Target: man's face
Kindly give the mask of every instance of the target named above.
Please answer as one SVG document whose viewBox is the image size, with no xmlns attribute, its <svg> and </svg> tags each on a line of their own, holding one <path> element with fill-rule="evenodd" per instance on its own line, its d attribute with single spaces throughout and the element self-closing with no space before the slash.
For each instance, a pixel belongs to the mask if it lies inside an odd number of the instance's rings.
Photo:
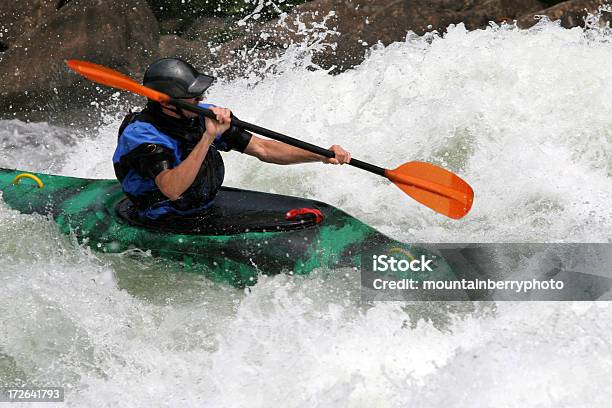
<svg viewBox="0 0 612 408">
<path fill-rule="evenodd" d="M 181 99 L 181 100 L 191 104 L 196 105 L 201 101 L 203 100 L 203 96 L 198 96 L 200 97 L 190 98 L 185 98 Z M 183 110 L 183 113 L 186 117 L 191 118 L 198 116 L 198 114 L 194 112 Z"/>
<path fill-rule="evenodd" d="M 181 100 L 192 104 L 197 104 L 203 100 L 205 98 L 202 96 L 197 96 L 199 97 L 189 98 L 181 98 Z"/>
<path fill-rule="evenodd" d="M 180 98 L 181 101 L 191 104 L 196 105 L 204 99 L 202 95 L 197 97 L 191 98 Z M 184 109 L 183 108 L 182 112 L 186 117 L 191 118 L 198 116 L 198 114 L 194 112 L 188 111 Z M 178 117 L 174 112 L 165 108 L 170 105 L 162 103 L 162 106 L 165 113 L 171 116 Z"/>
</svg>

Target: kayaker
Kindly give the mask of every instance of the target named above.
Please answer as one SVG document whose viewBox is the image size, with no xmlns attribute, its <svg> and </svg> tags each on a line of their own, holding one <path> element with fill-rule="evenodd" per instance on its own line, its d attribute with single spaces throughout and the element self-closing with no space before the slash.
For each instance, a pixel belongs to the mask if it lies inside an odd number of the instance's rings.
<svg viewBox="0 0 612 408">
<path fill-rule="evenodd" d="M 235 150 L 256 157 L 265 162 L 280 164 L 290 164 L 320 161 L 324 163 L 337 164 L 348 163 L 351 158 L 350 153 L 337 144 L 330 147 L 336 157 L 329 159 L 277 141 L 264 139 L 232 126 L 230 110 L 202 102 L 204 93 L 214 82 L 214 77 L 200 73 L 187 62 L 176 58 L 164 58 L 152 63 L 145 72 L 143 85 L 193 104 L 199 104 L 213 111 L 217 120 L 212 120 L 189 111 L 149 100 L 145 108 L 140 112 L 128 114 L 119 128 L 118 144 L 113 157 L 114 169 L 125 193 L 135 205 L 141 218 L 156 219 L 168 214 L 189 215 L 205 210 L 212 202 L 224 178 L 224 164 L 219 151 Z"/>
</svg>

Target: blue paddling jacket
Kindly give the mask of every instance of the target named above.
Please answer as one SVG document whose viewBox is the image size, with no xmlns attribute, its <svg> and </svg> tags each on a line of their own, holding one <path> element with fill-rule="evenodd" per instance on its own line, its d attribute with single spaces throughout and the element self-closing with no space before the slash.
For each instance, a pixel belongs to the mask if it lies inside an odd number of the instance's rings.
<svg viewBox="0 0 612 408">
<path fill-rule="evenodd" d="M 171 201 L 161 193 L 155 182 L 155 177 L 165 170 L 176 167 L 189 155 L 200 139 L 205 130 L 204 116 L 200 116 L 192 119 L 172 117 L 163 113 L 160 105 L 150 101 L 146 108 L 140 112 L 128 114 L 119 129 L 117 147 L 113 156 L 113 162 L 116 176 L 121 183 L 123 190 L 138 210 L 139 215 L 144 218 L 155 219 L 168 214 L 187 215 L 194 214 L 203 210 L 211 204 L 224 178 L 224 164 L 219 151 L 235 150 L 243 152 L 250 141 L 251 134 L 233 126 L 215 139 L 211 145 L 195 180 L 179 199 Z M 206 108 L 215 105 L 199 104 Z"/>
</svg>

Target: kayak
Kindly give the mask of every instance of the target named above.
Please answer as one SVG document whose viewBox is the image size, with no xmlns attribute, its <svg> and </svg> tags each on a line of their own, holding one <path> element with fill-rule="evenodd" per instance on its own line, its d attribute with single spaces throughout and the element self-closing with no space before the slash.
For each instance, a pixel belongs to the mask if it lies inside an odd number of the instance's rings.
<svg viewBox="0 0 612 408">
<path fill-rule="evenodd" d="M 173 217 L 151 223 L 141 221 L 116 180 L 89 179 L 24 172 L 18 170 L 0 169 L 0 188 L 4 202 L 11 208 L 27 214 L 37 213 L 51 216 L 63 233 L 75 235 L 78 240 L 95 250 L 107 253 L 120 253 L 136 248 L 160 257 L 180 262 L 184 268 L 204 274 L 212 280 L 242 287 L 255 284 L 259 275 L 285 273 L 299 275 L 307 274 L 318 268 L 333 269 L 345 267 L 360 268 L 363 254 L 393 250 L 409 254 L 412 259 L 423 255 L 424 251 L 392 239 L 339 209 L 319 201 L 228 187 L 222 187 L 210 208 L 196 217 Z M 448 268 L 441 259 L 437 270 Z"/>
<path fill-rule="evenodd" d="M 430 281 L 446 285 L 464 280 L 475 282 L 491 278 L 497 280 L 512 276 L 512 269 L 505 264 L 512 259 L 531 259 L 539 265 L 531 272 L 538 280 L 561 279 L 566 283 L 565 291 L 543 292 L 532 299 L 539 300 L 595 300 L 612 294 L 612 276 L 606 272 L 575 268 L 595 255 L 608 260 L 609 244 L 427 244 L 409 245 L 392 239 L 339 209 L 319 201 L 227 187 L 222 187 L 210 208 L 196 217 L 175 217 L 151 224 L 142 222 L 116 180 L 87 179 L 0 169 L 0 189 L 3 201 L 11 208 L 26 214 L 50 215 L 63 233 L 71 234 L 94 250 L 109 253 L 120 253 L 134 249 L 149 251 L 152 255 L 181 263 L 180 269 L 203 274 L 212 280 L 242 287 L 254 285 L 261 274 L 270 275 L 281 273 L 304 275 L 317 269 L 330 270 L 347 267 L 361 273 L 362 300 L 520 300 L 531 299 L 532 294 L 483 290 L 445 289 L 427 293 L 421 290 L 380 290 L 377 279 L 390 277 L 408 287 L 411 280 Z M 387 267 L 391 257 L 406 263 L 421 262 L 421 266 L 430 266 L 432 271 L 390 271 L 388 267 L 375 271 L 373 263 Z"/>
</svg>

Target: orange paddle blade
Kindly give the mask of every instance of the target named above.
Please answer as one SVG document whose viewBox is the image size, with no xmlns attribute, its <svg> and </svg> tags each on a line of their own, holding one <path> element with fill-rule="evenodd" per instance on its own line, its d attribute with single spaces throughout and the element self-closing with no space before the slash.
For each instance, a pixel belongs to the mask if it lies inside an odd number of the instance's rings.
<svg viewBox="0 0 612 408">
<path fill-rule="evenodd" d="M 73 70 L 83 76 L 95 82 L 115 88 L 135 93 L 141 95 L 158 102 L 166 102 L 171 98 L 165 94 L 146 87 L 136 82 L 127 76 L 109 68 L 85 61 L 71 59 L 66 61 L 67 65 Z"/>
<path fill-rule="evenodd" d="M 459 219 L 466 215 L 472 207 L 474 194 L 472 188 L 461 178 L 449 171 L 429 163 L 423 162 L 408 162 L 393 170 L 386 169 L 385 176 L 402 190 L 417 201 L 439 213 L 454 219 Z"/>
</svg>

